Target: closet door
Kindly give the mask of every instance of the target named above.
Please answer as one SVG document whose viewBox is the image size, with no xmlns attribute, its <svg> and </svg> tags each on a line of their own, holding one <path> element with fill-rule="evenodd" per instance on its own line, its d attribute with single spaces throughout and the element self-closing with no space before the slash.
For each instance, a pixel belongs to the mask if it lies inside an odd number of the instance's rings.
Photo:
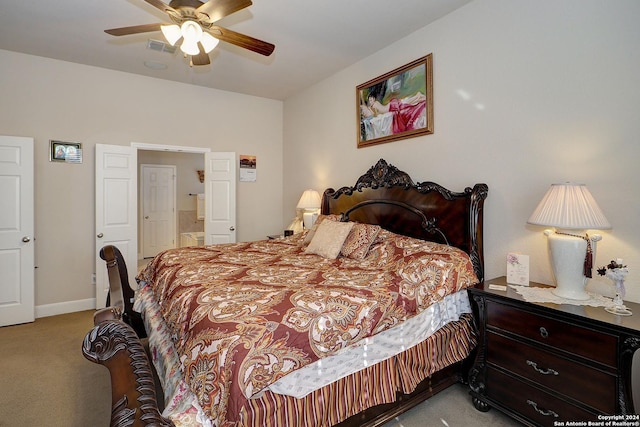
<svg viewBox="0 0 640 427">
<path fill-rule="evenodd" d="M 205 245 L 236 242 L 236 154 L 232 152 L 207 152 L 205 158 Z"/>
<path fill-rule="evenodd" d="M 105 308 L 109 288 L 108 277 L 105 263 L 99 256 L 100 249 L 106 245 L 114 245 L 120 250 L 124 257 L 128 268 L 129 282 L 130 286 L 135 286 L 137 259 L 137 150 L 133 147 L 96 144 L 96 198 L 95 202 L 96 222 L 95 250 L 96 264 L 96 308 Z"/>
<path fill-rule="evenodd" d="M 0 283 L 0 326 L 4 326 L 34 321 L 34 264 L 34 138 L 5 136 L 0 136 L 0 199 L 2 203 L 0 210 L 0 269 L 2 276 Z"/>
</svg>

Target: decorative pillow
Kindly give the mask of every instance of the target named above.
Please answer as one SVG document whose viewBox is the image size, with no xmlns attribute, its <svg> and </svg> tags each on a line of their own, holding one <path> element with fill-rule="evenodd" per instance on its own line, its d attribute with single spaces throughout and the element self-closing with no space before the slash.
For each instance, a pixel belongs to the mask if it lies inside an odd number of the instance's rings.
<svg viewBox="0 0 640 427">
<path fill-rule="evenodd" d="M 316 221 L 312 227 L 306 235 L 303 241 L 303 245 L 309 244 L 313 238 L 316 231 L 320 223 L 325 220 L 336 221 L 340 221 L 340 215 L 331 214 L 329 215 L 319 215 Z"/>
<path fill-rule="evenodd" d="M 367 254 L 371 245 L 375 242 L 380 231 L 381 227 L 377 225 L 364 224 L 356 223 L 347 237 L 341 249 L 341 253 L 343 256 L 355 259 L 363 259 Z"/>
<path fill-rule="evenodd" d="M 319 255 L 329 259 L 335 259 L 340 253 L 340 251 L 354 224 L 355 223 L 347 222 L 323 221 L 317 228 L 311 241 L 304 251 L 306 253 Z"/>
</svg>

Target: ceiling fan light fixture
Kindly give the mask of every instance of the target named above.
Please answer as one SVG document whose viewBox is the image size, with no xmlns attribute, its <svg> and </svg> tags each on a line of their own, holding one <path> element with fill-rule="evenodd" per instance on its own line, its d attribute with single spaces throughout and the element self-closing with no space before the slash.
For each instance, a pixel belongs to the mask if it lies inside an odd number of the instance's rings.
<svg viewBox="0 0 640 427">
<path fill-rule="evenodd" d="M 202 39 L 203 31 L 199 24 L 194 21 L 188 20 L 181 25 L 181 33 L 185 43 L 193 44 L 192 43 L 198 44 L 196 43 Z"/>
<path fill-rule="evenodd" d="M 253 2 L 245 0 L 172 0 L 168 2 L 160 0 L 145 0 L 145 2 L 166 14 L 171 21 L 162 23 L 139 25 L 105 30 L 106 33 L 115 36 L 120 36 L 150 32 L 161 30 L 167 42 L 165 46 L 179 46 L 186 55 L 190 55 L 195 58 L 196 65 L 206 65 L 210 63 L 208 53 L 212 51 L 220 40 L 257 53 L 266 56 L 270 56 L 276 47 L 272 44 L 213 24 L 213 23 L 226 16 L 250 6 Z"/>
<path fill-rule="evenodd" d="M 188 55 L 198 55 L 200 52 L 197 42 L 198 41 L 193 41 L 193 42 L 185 40 L 181 45 L 180 47 L 181 51 Z"/>
<path fill-rule="evenodd" d="M 202 37 L 200 41 L 206 53 L 210 53 L 217 45 L 219 42 L 219 40 L 208 33 L 207 32 L 203 32 Z"/>
<path fill-rule="evenodd" d="M 188 20 L 183 22 L 180 29 L 183 40 L 180 48 L 185 54 L 194 56 L 199 54 L 200 50 L 198 44 L 202 38 L 203 31 L 199 24 L 192 20 Z"/>
<path fill-rule="evenodd" d="M 178 40 L 182 37 L 182 33 L 181 29 L 178 25 L 172 24 L 174 25 L 162 25 L 161 30 L 164 36 L 170 45 L 174 46 Z"/>
</svg>

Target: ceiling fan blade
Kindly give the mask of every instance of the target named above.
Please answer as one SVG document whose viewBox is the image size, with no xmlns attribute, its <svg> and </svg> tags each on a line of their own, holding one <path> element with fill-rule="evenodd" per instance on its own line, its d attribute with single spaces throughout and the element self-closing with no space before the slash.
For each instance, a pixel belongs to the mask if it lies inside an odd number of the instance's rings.
<svg viewBox="0 0 640 427">
<path fill-rule="evenodd" d="M 222 27 L 213 25 L 207 29 L 213 36 L 221 40 L 235 45 L 255 52 L 265 56 L 271 55 L 275 48 L 275 45 Z"/>
<path fill-rule="evenodd" d="M 216 21 L 222 18 L 252 5 L 252 0 L 210 0 L 205 3 L 196 9 L 196 13 L 201 13 L 206 15 L 209 17 L 204 21 L 211 23 Z"/>
<path fill-rule="evenodd" d="M 144 0 L 144 1 L 162 11 L 169 14 L 174 14 L 179 16 L 180 14 L 172 7 L 165 3 L 160 0 Z"/>
<path fill-rule="evenodd" d="M 153 24 L 148 24 L 126 27 L 105 30 L 106 33 L 115 36 L 120 36 L 134 34 L 156 31 L 160 31 L 162 25 L 167 25 L 162 23 L 155 23 Z"/>
<path fill-rule="evenodd" d="M 195 66 L 206 65 L 210 64 L 210 58 L 208 54 L 207 53 L 203 51 L 202 47 L 200 47 L 200 53 L 191 57 L 191 64 Z"/>
</svg>

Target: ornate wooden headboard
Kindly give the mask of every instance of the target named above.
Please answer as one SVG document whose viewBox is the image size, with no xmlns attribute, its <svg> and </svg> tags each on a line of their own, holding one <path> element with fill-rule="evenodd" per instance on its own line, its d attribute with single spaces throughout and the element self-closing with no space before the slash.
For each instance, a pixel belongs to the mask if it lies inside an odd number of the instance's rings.
<svg viewBox="0 0 640 427">
<path fill-rule="evenodd" d="M 343 220 L 347 220 L 378 225 L 395 233 L 458 247 L 469 254 L 477 276 L 482 281 L 484 277 L 483 236 L 483 205 L 488 193 L 488 186 L 484 184 L 475 184 L 473 188 L 468 187 L 462 192 L 453 192 L 433 182 L 422 182 L 414 183 L 408 174 L 381 159 L 358 179 L 354 187 L 343 187 L 337 190 L 327 189 L 323 195 L 321 213 L 326 214 L 341 214 Z"/>
</svg>

